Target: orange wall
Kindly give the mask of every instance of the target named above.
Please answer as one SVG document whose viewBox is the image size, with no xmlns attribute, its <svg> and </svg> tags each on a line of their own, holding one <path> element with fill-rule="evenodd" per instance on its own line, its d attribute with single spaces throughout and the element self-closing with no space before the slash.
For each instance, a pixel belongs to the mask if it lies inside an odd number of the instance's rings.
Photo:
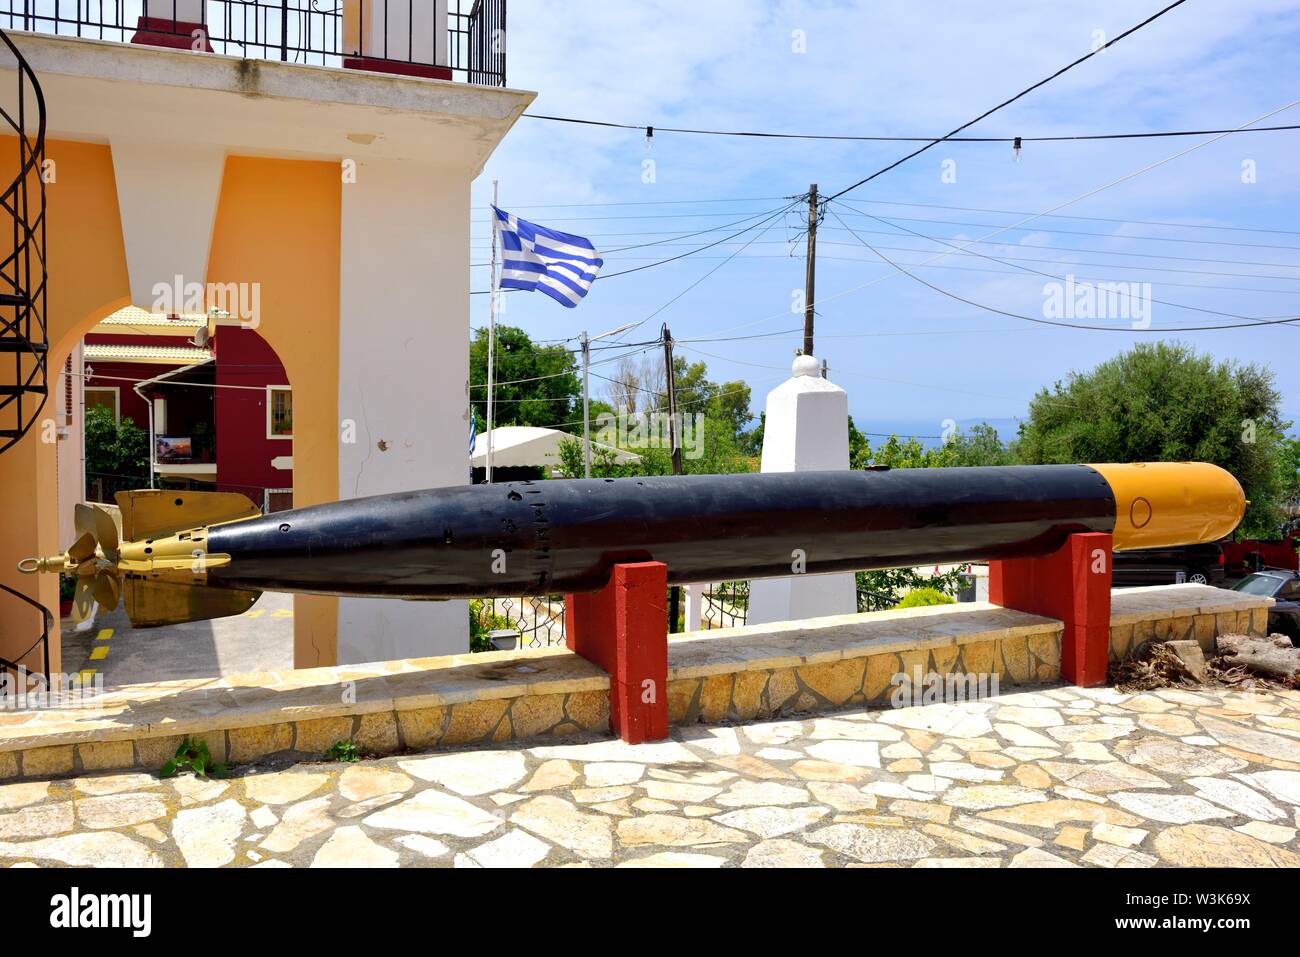
<svg viewBox="0 0 1300 957">
<path fill-rule="evenodd" d="M 227 162 L 212 240 L 208 280 L 212 282 L 257 282 L 261 284 L 261 334 L 282 359 L 295 393 L 294 505 L 306 505 L 336 500 L 338 492 L 338 349 L 341 176 L 337 164 L 231 157 Z M 55 161 L 56 179 L 48 188 L 49 327 L 51 381 L 75 343 L 104 317 L 130 303 L 128 274 L 110 148 L 102 145 L 49 142 L 46 154 Z M 57 608 L 57 578 L 22 576 L 14 568 L 22 557 L 59 553 L 68 543 L 58 541 L 55 445 L 42 443 L 39 425 L 0 459 L 0 581 Z M 299 667 L 334 663 L 337 645 L 337 599 L 301 595 L 295 601 L 295 664 Z M 32 610 L 0 594 L 0 657 L 25 652 L 40 629 Z M 56 624 L 51 647 L 53 670 L 60 670 Z M 15 142 L 0 145 L 7 157 L 17 155 Z M 41 416 L 54 418 L 52 401 Z"/>
<path fill-rule="evenodd" d="M 294 392 L 294 506 L 299 507 L 338 499 L 339 421 L 338 407 L 339 273 L 341 213 L 341 171 L 332 163 L 231 157 L 227 162 L 215 223 L 208 273 L 209 283 L 261 282 L 261 323 L 256 330 L 281 358 Z M 337 599 L 314 596 L 295 597 L 295 667 L 334 665 L 337 652 Z"/>
<path fill-rule="evenodd" d="M 74 343 L 101 319 L 129 303 L 129 287 L 111 155 L 108 146 L 52 141 L 47 143 L 47 158 L 54 160 L 54 180 L 47 185 L 48 338 L 50 345 L 48 368 L 52 373 L 61 368 Z M 25 556 L 59 553 L 68 543 L 58 543 L 57 494 L 55 445 L 43 442 L 40 422 L 23 440 L 0 456 L 0 539 L 0 581 L 40 600 L 47 608 L 58 609 L 57 578 L 22 576 L 16 570 L 16 563 Z M 0 595 L 0 657 L 21 654 L 34 641 L 40 625 L 34 612 L 8 596 Z M 51 667 L 60 671 L 57 619 L 51 639 Z M 16 141 L 9 137 L 3 148 L 5 156 L 16 156 Z M 41 413 L 41 420 L 55 417 L 52 398 Z"/>
</svg>

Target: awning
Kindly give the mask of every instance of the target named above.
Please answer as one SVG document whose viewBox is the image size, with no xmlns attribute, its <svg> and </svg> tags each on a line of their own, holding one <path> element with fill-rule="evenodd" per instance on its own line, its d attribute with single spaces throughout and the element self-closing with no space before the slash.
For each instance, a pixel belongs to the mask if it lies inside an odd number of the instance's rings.
<svg viewBox="0 0 1300 957">
<path fill-rule="evenodd" d="M 493 466 L 503 468 L 533 466 L 558 466 L 560 462 L 560 442 L 582 437 L 546 428 L 513 426 L 495 429 L 491 434 L 493 443 Z M 612 453 L 617 464 L 639 463 L 640 457 L 632 453 L 592 441 L 593 456 L 600 450 Z M 477 436 L 474 453 L 471 458 L 472 467 L 485 469 L 487 462 L 488 434 Z"/>
<path fill-rule="evenodd" d="M 83 353 L 85 361 L 90 362 L 96 361 L 100 362 L 113 361 L 175 365 L 179 364 L 188 365 L 200 363 L 213 358 L 209 350 L 192 347 L 112 344 L 86 344 Z"/>
</svg>

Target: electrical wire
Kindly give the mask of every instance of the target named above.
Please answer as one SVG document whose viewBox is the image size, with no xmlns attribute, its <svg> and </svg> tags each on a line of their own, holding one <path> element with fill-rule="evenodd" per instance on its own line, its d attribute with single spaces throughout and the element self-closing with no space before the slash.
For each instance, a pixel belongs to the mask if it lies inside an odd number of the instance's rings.
<svg viewBox="0 0 1300 957">
<path fill-rule="evenodd" d="M 1300 316 L 1271 320 L 1263 320 L 1227 325 L 1145 328 L 1131 325 L 1126 327 L 1075 323 L 1028 316 L 980 303 L 951 292 L 912 273 L 896 263 L 863 239 L 862 244 L 903 275 L 947 297 L 985 311 L 1029 322 L 1056 327 L 1095 331 L 1122 332 L 1151 332 L 1161 334 L 1172 332 L 1215 331 L 1261 326 L 1282 325 L 1300 321 Z"/>
<path fill-rule="evenodd" d="M 653 268 L 683 259 L 712 248 L 735 238 L 763 225 L 770 219 L 783 214 L 789 209 L 793 207 L 794 203 L 790 203 L 785 206 L 772 211 L 768 219 L 750 225 L 722 239 L 696 248 L 688 252 L 684 253 L 644 265 L 611 273 L 598 275 L 592 283 Z M 490 290 L 472 291 L 469 295 L 490 295 Z M 711 232 L 730 227 L 717 227 L 706 232 Z"/>
<path fill-rule="evenodd" d="M 1108 190 L 1221 140 L 1228 134 L 1222 134 L 1179 151 L 1060 203 L 1040 213 L 1028 214 L 1018 221 L 971 240 L 967 244 L 991 239 L 1001 234 L 1015 230 L 1037 219 L 1055 214 L 1061 210 Z M 818 297 L 817 305 L 846 296 L 881 283 L 896 274 L 890 273 L 835 293 L 828 297 Z M 1294 100 L 1242 124 L 1242 128 L 1251 126 L 1300 105 L 1300 100 Z M 714 333 L 730 332 L 735 329 L 747 328 L 787 316 L 787 311 L 719 330 Z M 954 255 L 953 250 L 936 254 L 921 264 L 913 264 L 912 269 L 931 265 Z"/>
<path fill-rule="evenodd" d="M 1188 310 L 1226 318 L 1250 321 L 1256 320 L 1294 318 L 1292 317 L 1254 317 L 1222 312 L 1165 300 L 1149 296 L 1150 301 L 1175 308 Z M 1065 282 L 1066 278 L 1029 267 L 1015 264 L 1004 259 L 967 248 L 958 250 L 965 254 L 975 256 L 1005 265 L 1011 265 L 1016 269 L 1061 282 Z M 917 237 L 930 240 L 957 249 L 956 245 L 944 240 L 933 237 L 928 237 L 907 227 L 899 226 L 897 228 Z M 831 215 L 843 224 L 843 221 L 833 210 Z M 850 229 L 857 239 L 861 239 Z"/>
<path fill-rule="evenodd" d="M 912 142 L 936 144 L 940 142 L 992 143 L 1094 141 L 1177 137 L 1215 134 L 1225 132 L 1266 132 L 1300 130 L 1300 124 L 1257 128 L 1242 131 L 1216 129 L 1202 130 L 1149 131 L 1121 133 L 980 137 L 947 136 L 861 135 L 817 134 L 665 127 L 647 124 L 634 124 L 530 113 L 523 113 L 525 118 L 569 124 L 646 132 L 735 137 L 819 141 L 876 142 Z"/>
<path fill-rule="evenodd" d="M 1300 246 L 1236 242 L 1224 240 L 1196 239 L 1181 237 L 1154 236 L 1058 229 L 1036 226 L 1032 231 L 1056 235 L 1087 236 L 1096 238 L 1222 246 L 1293 251 L 1300 252 Z M 895 216 L 879 217 L 859 208 L 844 200 L 839 200 L 840 204 L 853 211 L 843 214 L 849 216 L 864 217 L 890 224 L 906 222 L 986 229 L 995 228 L 998 224 L 932 219 L 928 218 Z"/>
<path fill-rule="evenodd" d="M 903 164 L 987 118 L 991 115 L 1012 104 L 1115 45 L 1183 4 L 1187 0 L 1176 0 L 1144 20 L 1058 70 L 1005 100 L 971 120 L 959 126 L 943 137 L 929 142 L 903 157 L 826 198 L 828 202 L 837 199 Z"/>
</svg>

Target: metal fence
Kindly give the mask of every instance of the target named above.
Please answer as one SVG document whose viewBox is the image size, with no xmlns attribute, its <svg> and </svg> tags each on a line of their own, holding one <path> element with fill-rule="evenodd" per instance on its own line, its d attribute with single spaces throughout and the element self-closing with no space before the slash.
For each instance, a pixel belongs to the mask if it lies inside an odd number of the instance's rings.
<svg viewBox="0 0 1300 957">
<path fill-rule="evenodd" d="M 517 598 L 483 598 L 480 622 L 486 632 L 511 630 L 517 637 L 515 646 L 522 649 L 537 649 L 565 645 L 565 603 L 562 595 L 550 596 L 525 596 Z"/>
<path fill-rule="evenodd" d="M 702 628 L 707 629 L 736 627 L 745 625 L 747 620 L 750 586 L 749 581 L 734 581 L 710 584 L 704 590 L 700 615 Z"/>
<path fill-rule="evenodd" d="M 324 66 L 345 66 L 344 60 L 360 58 L 390 65 L 431 64 L 449 69 L 454 77 L 477 85 L 504 86 L 506 81 L 506 0 L 448 0 L 445 33 L 437 18 L 426 15 L 434 0 L 202 0 L 201 4 L 179 0 L 0 0 L 0 28 L 129 43 L 140 33 L 156 44 L 242 57 Z M 401 42 L 390 42 L 389 25 L 393 35 L 405 37 Z M 194 10 L 201 10 L 202 21 L 193 22 Z"/>
</svg>

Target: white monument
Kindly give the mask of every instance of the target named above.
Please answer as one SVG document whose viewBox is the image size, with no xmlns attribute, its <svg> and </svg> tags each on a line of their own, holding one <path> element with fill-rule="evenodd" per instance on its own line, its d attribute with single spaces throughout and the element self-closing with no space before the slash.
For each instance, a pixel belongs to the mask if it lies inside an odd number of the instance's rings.
<svg viewBox="0 0 1300 957">
<path fill-rule="evenodd" d="M 819 360 L 803 354 L 795 359 L 791 378 L 771 391 L 767 398 L 761 472 L 848 470 L 849 462 L 847 392 L 820 376 Z M 755 580 L 751 585 L 747 624 L 804 619 L 828 615 L 851 614 L 857 611 L 855 577 L 851 572 L 816 575 L 797 575 L 789 578 Z M 810 541 L 805 549 L 810 561 L 816 562 L 816 541 Z"/>
</svg>

